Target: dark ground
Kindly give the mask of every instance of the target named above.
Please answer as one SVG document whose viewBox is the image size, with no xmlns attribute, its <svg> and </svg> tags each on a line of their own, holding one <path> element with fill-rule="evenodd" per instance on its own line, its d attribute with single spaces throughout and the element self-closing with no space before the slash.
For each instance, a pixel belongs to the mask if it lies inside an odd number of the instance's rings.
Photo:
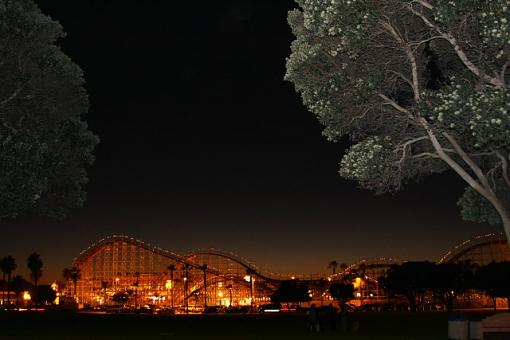
<svg viewBox="0 0 510 340">
<path fill-rule="evenodd" d="M 247 340 L 254 339 L 346 339 L 362 339 L 409 340 L 413 339 L 428 340 L 447 340 L 447 313 L 391 313 L 379 314 L 365 313 L 351 315 L 352 319 L 359 321 L 359 330 L 355 332 L 345 332 L 326 330 L 320 333 L 307 333 L 306 328 L 306 315 L 197 315 L 154 316 L 142 315 L 107 315 L 53 312 L 30 313 L 26 312 L 1 312 L 0 317 L 0 339 L 50 339 L 54 340 L 67 339 L 184 339 L 188 340 L 201 339 Z"/>
</svg>

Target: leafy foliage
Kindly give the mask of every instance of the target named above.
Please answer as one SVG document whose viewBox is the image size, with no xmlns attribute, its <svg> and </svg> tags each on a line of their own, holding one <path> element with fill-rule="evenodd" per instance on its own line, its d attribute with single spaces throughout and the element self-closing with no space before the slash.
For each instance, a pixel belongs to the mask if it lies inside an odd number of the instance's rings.
<svg viewBox="0 0 510 340">
<path fill-rule="evenodd" d="M 476 280 L 478 287 L 486 292 L 486 294 L 494 298 L 499 297 L 510 299 L 510 262 L 493 262 L 483 267 L 482 267 L 477 271 Z"/>
<path fill-rule="evenodd" d="M 341 303 L 345 303 L 346 302 L 354 297 L 353 292 L 354 294 L 354 287 L 352 284 L 346 283 L 334 283 L 330 285 L 329 290 L 330 295 L 335 299 L 341 302 Z"/>
<path fill-rule="evenodd" d="M 59 23 L 42 14 L 32 0 L 0 0 L 0 48 L 2 55 L 0 66 L 0 147 L 0 218 L 15 217 L 21 214 L 34 213 L 62 218 L 70 208 L 82 206 L 85 200 L 85 193 L 82 187 L 87 181 L 85 166 L 91 164 L 94 159 L 91 153 L 99 139 L 88 130 L 82 117 L 87 111 L 89 105 L 81 69 L 66 56 L 57 45 L 57 41 L 66 35 Z"/>
<path fill-rule="evenodd" d="M 286 280 L 288 281 L 283 281 L 273 294 L 271 297 L 271 301 L 275 303 L 281 303 L 300 302 L 309 301 L 310 299 L 308 292 L 308 286 L 304 283 L 297 280 Z"/>
<path fill-rule="evenodd" d="M 506 0 L 487 1 L 405 0 L 298 0 L 299 8 L 289 12 L 288 21 L 296 38 L 292 44 L 285 79 L 293 83 L 308 108 L 324 126 L 324 135 L 333 142 L 346 135 L 354 142 L 340 162 L 340 173 L 343 177 L 358 181 L 362 187 L 381 193 L 398 190 L 407 182 L 434 173 L 452 169 L 464 180 L 473 191 L 466 191 L 467 196 L 460 200 L 464 218 L 479 221 L 502 222 L 510 236 L 510 185 L 508 165 L 510 154 L 510 93 L 507 85 L 510 45 L 510 10 Z M 473 210 L 474 192 L 489 203 Z"/>
</svg>

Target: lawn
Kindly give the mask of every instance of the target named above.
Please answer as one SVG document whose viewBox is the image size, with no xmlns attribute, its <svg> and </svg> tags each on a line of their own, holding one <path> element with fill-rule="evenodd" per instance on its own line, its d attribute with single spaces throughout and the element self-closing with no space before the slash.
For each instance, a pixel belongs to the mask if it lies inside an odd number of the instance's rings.
<svg viewBox="0 0 510 340">
<path fill-rule="evenodd" d="M 50 339 L 54 340 L 67 339 L 181 339 L 185 340 L 206 339 L 239 340 L 266 339 L 360 339 L 402 340 L 406 339 L 435 340 L 447 339 L 447 315 L 442 313 L 429 313 L 353 314 L 352 318 L 359 322 L 359 329 L 356 333 L 326 330 L 320 333 L 306 333 L 306 315 L 186 315 L 164 316 L 132 315 L 107 315 L 53 312 L 30 313 L 26 312 L 1 312 L 0 317 L 0 339 Z"/>
</svg>

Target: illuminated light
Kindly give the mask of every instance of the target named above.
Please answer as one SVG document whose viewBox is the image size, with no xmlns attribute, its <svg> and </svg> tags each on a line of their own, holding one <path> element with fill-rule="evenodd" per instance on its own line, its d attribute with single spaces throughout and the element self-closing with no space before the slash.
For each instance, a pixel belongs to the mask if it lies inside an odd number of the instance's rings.
<svg viewBox="0 0 510 340">
<path fill-rule="evenodd" d="M 360 287 L 362 283 L 362 279 L 358 277 L 356 277 L 353 283 L 354 288 L 356 289 Z"/>
<path fill-rule="evenodd" d="M 219 292 L 218 295 L 218 297 L 221 297 L 219 298 L 223 297 L 223 292 Z"/>
<path fill-rule="evenodd" d="M 330 281 L 332 280 L 331 277 L 328 277 L 327 280 Z"/>
<path fill-rule="evenodd" d="M 223 285 L 222 281 L 221 283 L 220 281 L 218 284 L 218 288 L 219 286 L 221 288 Z"/>
<path fill-rule="evenodd" d="M 294 280 L 295 278 L 295 276 L 292 276 L 291 279 Z"/>
<path fill-rule="evenodd" d="M 356 295 L 356 297 L 361 297 L 361 293 L 359 292 L 357 292 Z"/>
<path fill-rule="evenodd" d="M 244 275 L 244 280 L 248 282 L 250 282 L 251 276 L 250 275 L 246 275 L 245 277 Z"/>
<path fill-rule="evenodd" d="M 173 289 L 172 288 L 172 280 L 166 280 L 165 287 L 167 290 Z"/>
<path fill-rule="evenodd" d="M 269 313 L 277 313 L 281 311 L 278 309 L 264 309 L 264 312 Z"/>
<path fill-rule="evenodd" d="M 114 279 L 116 280 L 115 281 L 118 283 L 120 280 L 118 277 Z"/>
<path fill-rule="evenodd" d="M 372 297 L 375 295 L 372 293 L 370 293 L 369 296 Z"/>
<path fill-rule="evenodd" d="M 31 296 L 29 292 L 28 291 L 24 291 L 23 294 L 23 300 L 27 301 L 31 300 Z"/>
<path fill-rule="evenodd" d="M 185 277 L 182 279 L 185 281 L 187 281 L 187 278 Z"/>
<path fill-rule="evenodd" d="M 51 289 L 55 291 L 59 290 L 58 289 L 58 286 L 56 282 L 55 282 L 51 284 Z"/>
</svg>

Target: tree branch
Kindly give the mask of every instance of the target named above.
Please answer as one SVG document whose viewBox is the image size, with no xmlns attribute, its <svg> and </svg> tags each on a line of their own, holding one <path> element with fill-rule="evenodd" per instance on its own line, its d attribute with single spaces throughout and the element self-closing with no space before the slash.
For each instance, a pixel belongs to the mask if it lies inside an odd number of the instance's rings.
<svg viewBox="0 0 510 340">
<path fill-rule="evenodd" d="M 449 165 L 451 169 L 455 171 L 458 175 L 474 189 L 487 199 L 492 202 L 494 197 L 493 197 L 492 193 L 487 192 L 487 190 L 474 178 L 466 171 L 454 160 L 445 152 L 442 146 L 438 140 L 434 132 L 430 127 L 428 123 L 425 118 L 421 117 L 420 122 L 422 126 L 426 131 L 430 139 L 432 144 L 438 155 L 443 161 Z"/>
<path fill-rule="evenodd" d="M 406 114 L 410 118 L 413 120 L 416 118 L 411 114 L 411 112 L 405 108 L 401 106 L 393 100 L 386 96 L 386 95 L 379 93 L 378 96 L 384 100 L 386 104 L 387 104 L 393 107 L 398 111 Z"/>
<path fill-rule="evenodd" d="M 454 137 L 444 131 L 442 134 L 448 141 L 453 147 L 457 153 L 475 174 L 482 184 L 488 190 L 492 191 L 491 187 L 486 177 L 483 172 L 480 168 L 469 156 L 462 148 L 458 143 Z"/>
<path fill-rule="evenodd" d="M 416 101 L 420 101 L 420 89 L 418 72 L 418 68 L 416 58 L 412 49 L 406 41 L 402 37 L 396 29 L 390 22 L 389 18 L 386 18 L 387 22 L 381 22 L 381 24 L 394 39 L 401 45 L 402 45 L 411 65 L 412 79 L 412 87 L 414 95 Z"/>
<path fill-rule="evenodd" d="M 501 160 L 502 164 L 502 169 L 503 177 L 508 187 L 510 188 L 510 180 L 508 170 L 508 164 L 507 160 L 501 153 L 496 151 L 495 153 L 497 157 Z"/>
<path fill-rule="evenodd" d="M 9 96 L 9 97 L 0 102 L 0 106 L 3 106 L 11 101 L 16 98 L 23 88 L 25 86 L 23 85 L 19 87 Z"/>
<path fill-rule="evenodd" d="M 416 159 L 433 158 L 439 158 L 439 155 L 437 153 L 423 152 L 424 153 L 417 154 L 412 156 L 411 159 Z"/>
<path fill-rule="evenodd" d="M 457 55 L 465 66 L 469 70 L 478 77 L 488 83 L 500 88 L 504 86 L 499 77 L 491 77 L 481 70 L 474 64 L 473 64 L 459 44 L 454 36 L 449 32 L 443 32 L 438 26 L 434 24 L 422 13 L 414 9 L 412 5 L 408 4 L 408 8 L 412 13 L 420 18 L 425 24 L 425 25 L 434 30 L 444 39 L 448 41 L 452 46 Z"/>
<path fill-rule="evenodd" d="M 413 3 L 417 3 L 430 10 L 434 9 L 433 8 L 433 5 L 432 5 L 426 1 L 422 0 L 414 0 L 410 2 Z"/>
</svg>

